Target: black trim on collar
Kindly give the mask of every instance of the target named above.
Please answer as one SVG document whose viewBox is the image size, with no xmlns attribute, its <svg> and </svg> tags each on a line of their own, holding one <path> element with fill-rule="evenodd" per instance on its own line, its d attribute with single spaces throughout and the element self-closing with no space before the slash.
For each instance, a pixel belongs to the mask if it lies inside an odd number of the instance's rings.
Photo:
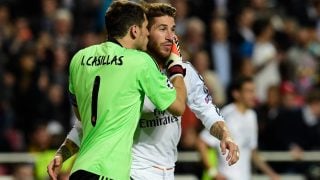
<svg viewBox="0 0 320 180">
<path fill-rule="evenodd" d="M 109 37 L 108 40 L 109 41 L 119 45 L 122 47 L 123 47 L 115 38 L 111 37 Z"/>
</svg>

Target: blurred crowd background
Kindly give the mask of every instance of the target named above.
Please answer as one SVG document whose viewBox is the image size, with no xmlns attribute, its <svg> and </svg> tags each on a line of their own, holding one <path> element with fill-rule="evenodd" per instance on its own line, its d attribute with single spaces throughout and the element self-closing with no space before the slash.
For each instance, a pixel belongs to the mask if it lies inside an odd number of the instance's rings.
<svg viewBox="0 0 320 180">
<path fill-rule="evenodd" d="M 291 151 L 298 160 L 305 150 L 320 150 L 320 78 L 319 74 L 320 50 L 320 0 L 163 0 L 147 2 L 169 2 L 177 9 L 176 24 L 176 31 L 180 39 L 183 58 L 191 62 L 203 77 L 216 105 L 221 108 L 230 101 L 229 85 L 235 77 L 242 75 L 254 77 L 257 90 L 256 108 L 259 127 L 259 149 L 265 151 Z M 105 41 L 104 16 L 109 0 L 0 0 L 0 144 L 0 152 L 46 152 L 52 150 L 47 157 L 50 159 L 70 129 L 75 119 L 71 111 L 68 94 L 68 65 L 74 53 L 81 48 Z M 183 133 L 179 147 L 180 151 L 195 151 L 195 142 L 198 134 L 203 127 L 188 109 L 182 120 Z M 9 166 L 0 164 L 0 174 L 13 174 L 31 166 Z M 300 166 L 292 171 L 306 174 L 310 167 L 318 164 Z M 311 109 L 307 117 L 302 112 L 305 107 Z M 275 163 L 273 166 L 279 171 L 290 171 L 290 169 L 277 168 Z M 46 176 L 40 172 L 36 178 L 41 179 Z M 46 166 L 46 162 L 41 165 Z"/>
</svg>

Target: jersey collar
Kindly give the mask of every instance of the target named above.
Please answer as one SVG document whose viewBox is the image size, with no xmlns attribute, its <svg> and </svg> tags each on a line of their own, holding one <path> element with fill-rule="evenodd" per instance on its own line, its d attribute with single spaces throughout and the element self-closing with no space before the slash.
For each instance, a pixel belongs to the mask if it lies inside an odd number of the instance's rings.
<svg viewBox="0 0 320 180">
<path fill-rule="evenodd" d="M 109 37 L 108 40 L 110 42 L 112 42 L 119 45 L 119 46 L 123 47 L 115 38 L 111 37 Z"/>
</svg>

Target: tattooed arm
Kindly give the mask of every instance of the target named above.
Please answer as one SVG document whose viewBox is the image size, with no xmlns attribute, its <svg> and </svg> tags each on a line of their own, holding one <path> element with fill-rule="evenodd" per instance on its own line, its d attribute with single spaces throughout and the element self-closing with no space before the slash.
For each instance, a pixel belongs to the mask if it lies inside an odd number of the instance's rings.
<svg viewBox="0 0 320 180">
<path fill-rule="evenodd" d="M 232 165 L 238 161 L 240 153 L 237 145 L 233 140 L 226 125 L 224 121 L 217 121 L 219 122 L 215 122 L 210 129 L 210 134 L 214 136 L 218 139 L 220 140 L 220 145 L 221 151 L 223 155 L 226 154 L 226 150 L 228 150 L 228 154 L 226 158 L 226 161 L 228 161 L 228 165 Z"/>
<path fill-rule="evenodd" d="M 47 171 L 49 175 L 52 180 L 57 180 L 59 174 L 62 167 L 63 162 L 65 161 L 78 152 L 79 148 L 75 143 L 68 139 L 66 139 L 62 145 L 60 147 L 56 153 L 55 157 L 54 158 L 49 164 L 47 167 Z"/>
<path fill-rule="evenodd" d="M 49 175 L 51 180 L 57 180 L 59 174 L 62 167 L 63 162 L 65 161 L 75 154 L 79 151 L 80 140 L 82 137 L 82 127 L 80 121 L 77 121 L 76 121 L 72 129 L 69 133 L 65 140 L 57 151 L 54 157 L 51 161 L 47 167 L 47 171 Z M 74 105 L 73 107 L 74 112 L 78 120 L 80 120 L 80 116 L 78 110 Z"/>
<path fill-rule="evenodd" d="M 65 161 L 78 152 L 79 148 L 74 142 L 68 139 L 65 139 L 64 143 L 61 145 L 57 152 L 55 156 L 61 156 L 64 163 L 64 161 Z"/>
</svg>

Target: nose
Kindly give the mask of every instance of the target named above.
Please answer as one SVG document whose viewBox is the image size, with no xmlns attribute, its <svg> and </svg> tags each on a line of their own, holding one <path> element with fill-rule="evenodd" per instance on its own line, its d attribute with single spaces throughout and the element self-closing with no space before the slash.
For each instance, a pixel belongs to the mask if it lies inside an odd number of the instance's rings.
<svg viewBox="0 0 320 180">
<path fill-rule="evenodd" d="M 176 35 L 174 34 L 176 33 L 170 32 L 168 32 L 166 35 L 166 40 L 169 40 L 171 43 Z"/>
</svg>

